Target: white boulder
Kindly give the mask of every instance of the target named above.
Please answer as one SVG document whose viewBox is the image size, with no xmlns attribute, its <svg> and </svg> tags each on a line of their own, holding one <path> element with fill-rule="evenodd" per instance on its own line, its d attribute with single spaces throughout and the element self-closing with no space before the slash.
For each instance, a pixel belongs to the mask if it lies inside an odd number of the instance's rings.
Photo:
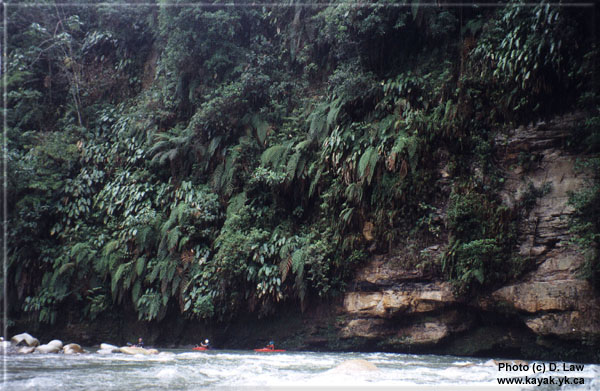
<svg viewBox="0 0 600 391">
<path fill-rule="evenodd" d="M 105 343 L 101 343 L 103 344 L 100 344 L 100 349 L 95 353 L 107 355 L 108 354 L 116 353 L 120 353 L 120 349 L 117 346 Z"/>
<path fill-rule="evenodd" d="M 119 348 L 117 346 L 105 343 L 101 343 L 100 345 L 100 349 L 103 350 L 118 350 Z"/>
<path fill-rule="evenodd" d="M 63 353 L 66 354 L 78 354 L 85 353 L 85 351 L 79 344 L 73 343 L 72 343 L 65 345 L 63 348 Z"/>
<path fill-rule="evenodd" d="M 62 341 L 58 340 L 55 339 L 47 343 L 47 345 L 57 347 L 59 350 L 63 348 L 63 344 Z"/>
<path fill-rule="evenodd" d="M 23 334 L 19 334 L 12 337 L 11 340 L 15 345 L 20 346 L 39 346 L 39 340 L 31 336 L 30 334 L 26 333 L 21 333 Z"/>
<path fill-rule="evenodd" d="M 31 346 L 21 346 L 17 351 L 17 353 L 22 354 L 29 354 L 34 352 L 36 348 L 37 347 Z"/>
<path fill-rule="evenodd" d="M 61 351 L 63 347 L 63 345 L 62 341 L 58 340 L 53 340 L 45 344 L 36 347 L 35 352 L 38 353 L 57 353 Z"/>
<path fill-rule="evenodd" d="M 144 355 L 159 354 L 158 350 L 154 349 L 147 349 L 139 347 L 129 347 L 125 346 L 127 347 L 122 347 L 118 350 L 122 353 L 131 355 L 135 355 L 139 354 Z"/>
</svg>

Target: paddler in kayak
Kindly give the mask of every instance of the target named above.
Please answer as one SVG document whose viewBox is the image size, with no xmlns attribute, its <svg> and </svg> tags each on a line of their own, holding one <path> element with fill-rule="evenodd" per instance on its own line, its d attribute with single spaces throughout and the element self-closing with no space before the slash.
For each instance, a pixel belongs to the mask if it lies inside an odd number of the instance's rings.
<svg viewBox="0 0 600 391">
<path fill-rule="evenodd" d="M 210 349 L 211 348 L 210 345 L 210 341 L 207 339 L 204 340 L 206 341 L 200 343 L 200 346 L 206 348 L 206 349 Z"/>
<path fill-rule="evenodd" d="M 268 353 L 275 352 L 284 352 L 287 350 L 283 349 L 275 349 L 274 342 L 270 340 L 269 344 L 268 344 L 263 348 L 254 349 L 255 352 L 270 352 Z"/>
</svg>

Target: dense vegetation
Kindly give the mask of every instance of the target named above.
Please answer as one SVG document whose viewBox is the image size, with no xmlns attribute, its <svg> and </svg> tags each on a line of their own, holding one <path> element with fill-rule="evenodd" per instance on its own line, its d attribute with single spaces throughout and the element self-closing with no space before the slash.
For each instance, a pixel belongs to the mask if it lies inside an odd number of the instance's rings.
<svg viewBox="0 0 600 391">
<path fill-rule="evenodd" d="M 458 294 L 471 295 L 519 275 L 528 263 L 513 256 L 518 219 L 526 205 L 503 207 L 496 193 L 504 180 L 493 159 L 493 135 L 502 129 L 577 108 L 590 114 L 578 147 L 595 154 L 600 147 L 596 31 L 589 8 L 540 5 L 485 7 L 419 6 L 418 0 L 401 7 L 385 0 L 368 3 L 292 3 L 280 7 L 241 2 L 236 6 L 157 2 L 156 6 L 62 5 L 8 6 L 7 11 L 7 179 L 9 252 L 7 281 L 12 318 L 30 314 L 40 322 L 53 323 L 60 308 L 79 308 L 87 320 L 107 312 L 134 311 L 141 320 L 161 320 L 170 310 L 190 318 L 227 321 L 242 312 L 271 313 L 284 303 L 303 307 L 311 300 L 340 294 L 354 271 L 370 254 L 407 249 L 410 243 L 421 249 L 441 240 L 449 244 L 440 258 L 419 257 L 429 274 L 455 282 Z M 588 248 L 598 244 L 598 185 L 578 201 L 583 217 L 590 218 L 584 208 L 596 208 Z"/>
</svg>

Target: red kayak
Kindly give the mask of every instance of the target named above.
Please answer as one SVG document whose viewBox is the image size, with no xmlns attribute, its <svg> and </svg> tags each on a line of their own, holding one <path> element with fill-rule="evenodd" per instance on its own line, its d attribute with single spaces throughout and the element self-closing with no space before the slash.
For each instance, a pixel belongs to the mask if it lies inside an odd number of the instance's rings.
<svg viewBox="0 0 600 391">
<path fill-rule="evenodd" d="M 284 352 L 287 350 L 279 349 L 273 349 L 265 348 L 262 348 L 258 349 L 254 349 L 255 352 Z"/>
<path fill-rule="evenodd" d="M 194 347 L 193 350 L 198 351 L 205 351 L 209 349 L 205 347 L 197 346 L 199 347 Z"/>
</svg>

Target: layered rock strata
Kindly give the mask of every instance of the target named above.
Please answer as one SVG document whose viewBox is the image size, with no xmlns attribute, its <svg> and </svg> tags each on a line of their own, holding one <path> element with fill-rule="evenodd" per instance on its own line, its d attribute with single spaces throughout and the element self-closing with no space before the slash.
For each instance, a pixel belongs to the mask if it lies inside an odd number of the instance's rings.
<svg viewBox="0 0 600 391">
<path fill-rule="evenodd" d="M 518 280 L 467 303 L 456 299 L 450 285 L 444 282 L 429 280 L 419 272 L 405 267 L 395 257 L 377 256 L 355 276 L 354 289 L 345 295 L 342 312 L 345 316 L 338 333 L 341 338 L 365 338 L 387 348 L 439 344 L 467 331 L 474 333 L 481 325 L 481 320 L 492 314 L 501 314 L 510 319 L 510 325 L 501 339 L 515 339 L 514 335 L 531 334 L 533 340 L 538 337 L 580 342 L 600 339 L 600 300 L 590 283 L 580 277 L 580 271 L 585 259 L 577 247 L 570 242 L 569 221 L 574 209 L 568 204 L 569 194 L 583 187 L 589 178 L 575 168 L 577 156 L 565 151 L 566 140 L 582 117 L 574 113 L 551 121 L 513 130 L 496 138 L 497 160 L 505 172 L 505 186 L 500 195 L 504 204 L 510 207 L 522 205 L 535 189 L 537 197 L 521 221 L 519 243 L 514 255 L 528 260 L 536 267 Z M 445 243 L 438 243 L 434 249 L 444 248 Z"/>
<path fill-rule="evenodd" d="M 550 122 L 515 130 L 507 135 L 497 138 L 497 144 L 503 145 L 501 157 L 506 168 L 517 165 L 517 170 L 507 170 L 505 191 L 501 194 L 507 205 L 518 201 L 525 196 L 532 185 L 544 192 L 521 225 L 519 256 L 533 260 L 538 267 L 519 281 L 499 289 L 491 294 L 491 302 L 512 309 L 522 315 L 527 327 L 537 334 L 573 340 L 600 337 L 600 300 L 590 283 L 580 277 L 585 258 L 575 244 L 570 243 L 569 223 L 573 210 L 568 201 L 570 192 L 575 192 L 583 187 L 589 179 L 587 173 L 576 170 L 575 166 L 578 156 L 570 154 L 563 149 L 566 141 L 572 133 L 572 128 L 582 119 L 577 115 L 569 115 Z M 536 163 L 526 170 L 518 166 L 518 161 L 523 160 L 523 156 L 527 156 Z"/>
</svg>

